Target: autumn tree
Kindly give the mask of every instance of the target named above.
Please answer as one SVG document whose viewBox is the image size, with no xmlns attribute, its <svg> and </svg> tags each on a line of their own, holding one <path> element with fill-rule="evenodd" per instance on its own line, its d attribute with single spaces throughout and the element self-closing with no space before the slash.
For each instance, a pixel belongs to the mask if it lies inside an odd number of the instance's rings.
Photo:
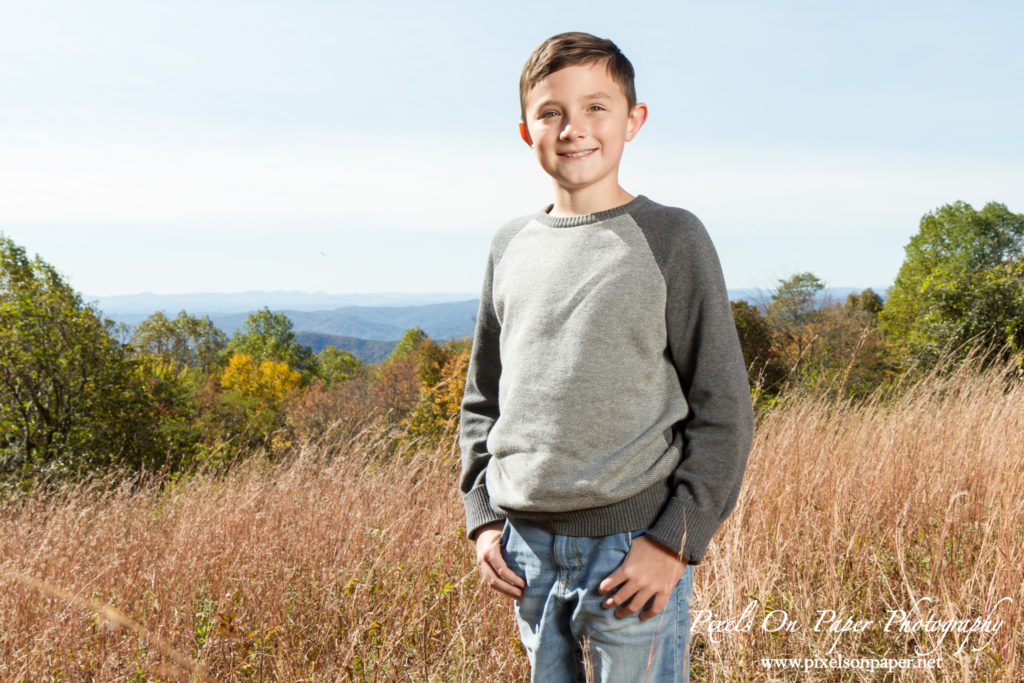
<svg viewBox="0 0 1024 683">
<path fill-rule="evenodd" d="M 401 423 L 415 406 L 419 398 L 421 383 L 418 376 L 420 371 L 419 354 L 422 345 L 428 342 L 429 338 L 419 327 L 407 329 L 388 357 L 373 369 L 372 377 L 373 389 L 373 404 L 382 408 L 394 423 Z"/>
<path fill-rule="evenodd" d="M 292 369 L 285 363 L 269 359 L 257 360 L 245 353 L 235 353 L 230 358 L 220 380 L 222 387 L 237 390 L 246 395 L 255 399 L 260 409 L 279 409 L 294 391 L 301 386 L 301 373 Z"/>
<path fill-rule="evenodd" d="M 375 368 L 367 365 L 349 352 L 329 345 L 318 354 L 319 376 L 309 383 L 302 392 L 289 401 L 285 409 L 285 423 L 296 441 L 300 442 L 314 439 L 321 441 L 320 452 L 338 446 L 354 436 L 380 416 L 380 411 L 373 403 Z"/>
<path fill-rule="evenodd" d="M 844 309 L 848 311 L 863 311 L 870 316 L 872 320 L 876 317 L 883 307 L 883 300 L 881 296 L 874 292 L 870 287 L 857 294 L 853 293 L 848 294 L 847 298 L 844 304 Z"/>
<path fill-rule="evenodd" d="M 877 295 L 869 289 L 848 298 L 843 306 L 823 295 L 824 283 L 810 272 L 803 272 L 781 281 L 768 306 L 765 320 L 772 333 L 772 354 L 786 371 L 786 382 L 790 387 L 834 394 L 838 396 L 865 396 L 891 377 L 890 353 L 875 322 L 875 313 L 879 302 Z"/>
<path fill-rule="evenodd" d="M 419 384 L 419 397 L 406 422 L 410 435 L 424 437 L 436 444 L 445 434 L 457 431 L 472 342 L 471 338 L 451 340 L 438 344 L 428 337 L 419 344 L 416 354 L 416 367 Z"/>
<path fill-rule="evenodd" d="M 226 354 L 242 353 L 248 355 L 257 362 L 270 359 L 282 362 L 301 373 L 306 382 L 318 373 L 317 359 L 310 348 L 299 343 L 292 330 L 293 324 L 285 314 L 272 312 L 265 306 L 264 308 L 248 316 L 242 328 L 228 342 Z"/>
</svg>

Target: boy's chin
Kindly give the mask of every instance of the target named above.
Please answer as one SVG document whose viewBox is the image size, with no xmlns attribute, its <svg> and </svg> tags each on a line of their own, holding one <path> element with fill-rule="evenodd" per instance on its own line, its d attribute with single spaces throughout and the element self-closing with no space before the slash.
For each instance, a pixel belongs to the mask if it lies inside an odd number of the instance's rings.
<svg viewBox="0 0 1024 683">
<path fill-rule="evenodd" d="M 551 175 L 555 190 L 566 194 L 584 196 L 597 196 L 606 195 L 610 198 L 618 194 L 620 187 L 616 177 L 591 180 L 578 180 L 568 179 L 555 175 Z"/>
</svg>

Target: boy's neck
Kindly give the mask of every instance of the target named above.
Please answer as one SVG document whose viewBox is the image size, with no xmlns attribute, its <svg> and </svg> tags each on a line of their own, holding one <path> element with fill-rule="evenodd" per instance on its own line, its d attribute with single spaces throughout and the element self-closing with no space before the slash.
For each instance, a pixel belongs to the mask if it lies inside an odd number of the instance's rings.
<svg viewBox="0 0 1024 683">
<path fill-rule="evenodd" d="M 617 184 L 611 192 L 605 188 L 590 188 L 577 192 L 572 192 L 555 184 L 555 188 L 553 205 L 549 215 L 556 217 L 578 216 L 601 212 L 621 206 L 632 201 L 634 197 Z"/>
</svg>

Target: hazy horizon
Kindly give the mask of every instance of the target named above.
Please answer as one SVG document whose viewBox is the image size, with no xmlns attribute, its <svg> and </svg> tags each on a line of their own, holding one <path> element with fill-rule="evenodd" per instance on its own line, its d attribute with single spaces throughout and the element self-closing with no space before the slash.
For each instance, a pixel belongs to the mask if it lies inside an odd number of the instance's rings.
<svg viewBox="0 0 1024 683">
<path fill-rule="evenodd" d="M 922 215 L 960 199 L 980 208 L 992 200 L 1024 212 L 1024 142 L 1017 115 L 1024 107 L 1024 47 L 1016 34 L 1024 21 L 1024 3 L 984 0 L 975 3 L 903 2 L 647 3 L 627 8 L 607 0 L 551 5 L 524 0 L 515 10 L 466 0 L 429 3 L 304 3 L 183 0 L 169 4 L 41 0 L 7 6 L 0 29 L 0 86 L 5 94 L 0 121 L 0 231 L 56 267 L 77 290 L 107 296 L 144 292 L 279 290 L 338 292 L 478 291 L 491 237 L 504 222 L 550 203 L 551 184 L 517 134 L 519 71 L 530 52 L 547 36 L 578 29 L 613 38 L 636 67 L 638 97 L 649 105 L 650 117 L 623 157 L 620 180 L 626 191 L 693 211 L 709 229 L 729 288 L 770 288 L 782 277 L 809 270 L 831 286 L 893 281 Z"/>
</svg>

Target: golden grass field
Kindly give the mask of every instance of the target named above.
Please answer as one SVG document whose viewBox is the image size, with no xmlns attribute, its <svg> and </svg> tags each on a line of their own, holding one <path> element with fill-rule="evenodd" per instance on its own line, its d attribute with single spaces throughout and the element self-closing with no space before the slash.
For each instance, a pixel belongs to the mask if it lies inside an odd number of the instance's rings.
<svg viewBox="0 0 1024 683">
<path fill-rule="evenodd" d="M 197 477 L 160 490 L 95 483 L 24 501 L 0 512 L 0 681 L 526 681 L 529 667 L 516 636 L 511 602 L 480 586 L 457 492 L 458 462 L 454 434 L 426 453 L 410 445 L 385 461 L 375 455 L 392 435 L 379 423 L 344 443 L 327 433 L 280 463 L 254 457 L 224 478 Z M 790 398 L 760 418 L 740 502 L 695 573 L 694 611 L 708 610 L 692 639 L 692 681 L 1024 680 L 1024 385 L 1005 374 L 967 370 L 918 383 L 893 404 L 871 401 L 854 406 L 810 398 Z M 941 668 L 883 671 L 855 668 L 792 670 L 765 667 L 761 658 L 916 658 L 915 649 L 941 659 Z M 999 628 L 974 634 L 926 631 L 929 615 L 935 624 L 989 617 Z M 885 630 L 893 610 L 906 610 L 908 621 Z M 708 630 L 709 618 L 733 622 L 733 631 Z"/>
</svg>

